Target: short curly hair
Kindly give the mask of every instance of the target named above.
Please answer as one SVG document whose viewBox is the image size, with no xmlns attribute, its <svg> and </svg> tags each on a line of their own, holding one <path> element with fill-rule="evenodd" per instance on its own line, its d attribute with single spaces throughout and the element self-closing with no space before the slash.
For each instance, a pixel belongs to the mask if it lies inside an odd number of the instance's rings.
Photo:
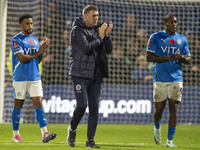
<svg viewBox="0 0 200 150">
<path fill-rule="evenodd" d="M 19 18 L 19 23 L 21 24 L 22 23 L 24 19 L 28 18 L 32 18 L 33 20 L 33 16 L 29 14 L 22 14 Z"/>
</svg>

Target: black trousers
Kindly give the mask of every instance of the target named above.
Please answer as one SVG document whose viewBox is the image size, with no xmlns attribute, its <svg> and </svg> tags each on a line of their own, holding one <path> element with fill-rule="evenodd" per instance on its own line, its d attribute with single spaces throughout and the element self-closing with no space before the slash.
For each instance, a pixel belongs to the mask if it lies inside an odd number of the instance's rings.
<svg viewBox="0 0 200 150">
<path fill-rule="evenodd" d="M 102 78 L 100 74 L 98 75 L 96 75 L 95 79 L 89 79 L 74 77 L 72 77 L 72 82 L 74 90 L 77 103 L 77 105 L 73 113 L 73 116 L 71 122 L 71 129 L 74 130 L 76 129 L 81 119 L 84 114 L 88 104 L 89 108 L 89 116 L 88 121 L 87 136 L 88 140 L 90 139 L 94 139 L 95 134 L 98 121 L 99 105 L 99 103 L 101 92 Z"/>
</svg>

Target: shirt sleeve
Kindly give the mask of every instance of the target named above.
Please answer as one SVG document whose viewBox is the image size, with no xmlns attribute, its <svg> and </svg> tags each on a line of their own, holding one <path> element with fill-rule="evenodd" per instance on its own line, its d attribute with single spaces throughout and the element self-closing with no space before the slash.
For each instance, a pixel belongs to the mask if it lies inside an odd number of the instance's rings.
<svg viewBox="0 0 200 150">
<path fill-rule="evenodd" d="M 184 42 L 183 51 L 182 52 L 186 51 L 185 52 L 184 56 L 185 55 L 186 56 L 190 56 L 190 53 L 188 43 L 186 38 L 183 39 L 185 39 Z"/>
<path fill-rule="evenodd" d="M 21 52 L 23 52 L 23 48 L 22 44 L 20 40 L 16 38 L 14 38 L 13 40 L 12 38 L 11 45 L 11 49 L 12 49 L 14 54 Z"/>
<path fill-rule="evenodd" d="M 152 34 L 149 39 L 147 45 L 147 49 L 145 50 L 153 53 L 156 53 L 157 49 L 157 44 L 155 34 Z"/>
</svg>

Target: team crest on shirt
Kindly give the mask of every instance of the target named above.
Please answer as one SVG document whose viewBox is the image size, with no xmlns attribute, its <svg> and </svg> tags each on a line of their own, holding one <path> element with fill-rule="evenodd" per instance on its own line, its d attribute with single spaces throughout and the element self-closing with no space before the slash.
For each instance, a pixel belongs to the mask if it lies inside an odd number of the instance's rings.
<svg viewBox="0 0 200 150">
<path fill-rule="evenodd" d="M 179 38 L 177 41 L 177 45 L 178 43 L 179 45 L 183 43 L 182 42 Z"/>
<path fill-rule="evenodd" d="M 37 41 L 35 40 L 34 41 L 34 42 L 37 46 Z"/>
</svg>

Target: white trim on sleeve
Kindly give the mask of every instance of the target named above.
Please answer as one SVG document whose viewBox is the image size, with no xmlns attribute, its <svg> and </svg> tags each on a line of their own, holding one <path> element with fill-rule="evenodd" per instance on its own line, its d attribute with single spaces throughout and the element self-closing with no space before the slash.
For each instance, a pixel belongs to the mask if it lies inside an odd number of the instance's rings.
<svg viewBox="0 0 200 150">
<path fill-rule="evenodd" d="M 153 50 L 145 50 L 153 53 L 157 53 Z"/>
</svg>

